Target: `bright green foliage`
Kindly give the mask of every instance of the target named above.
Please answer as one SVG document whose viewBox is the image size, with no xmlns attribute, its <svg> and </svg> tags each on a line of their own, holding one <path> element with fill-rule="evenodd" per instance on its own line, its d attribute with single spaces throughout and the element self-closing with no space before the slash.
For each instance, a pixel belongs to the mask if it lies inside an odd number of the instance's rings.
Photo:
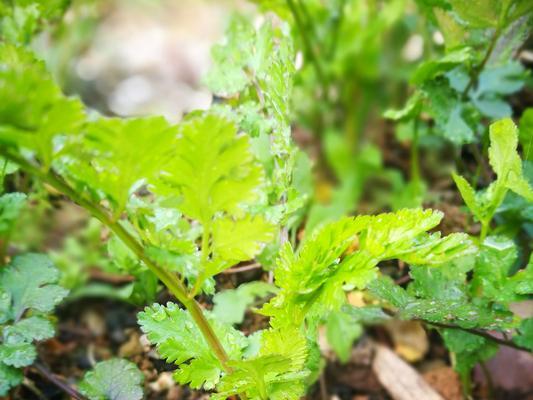
<svg viewBox="0 0 533 400">
<path fill-rule="evenodd" d="M 186 216 L 202 223 L 202 246 L 199 267 L 202 280 L 215 274 L 239 262 L 251 259 L 261 251 L 264 245 L 274 239 L 274 226 L 261 215 L 252 215 L 249 210 L 252 203 L 261 201 L 264 181 L 264 171 L 251 152 L 249 138 L 243 135 L 238 135 L 235 125 L 225 118 L 213 113 L 201 116 L 194 116 L 180 125 L 175 149 L 170 160 L 165 164 L 162 174 L 154 183 L 156 191 L 175 200 L 176 207 Z"/>
<path fill-rule="evenodd" d="M 0 44 L 0 96 L 3 100 L 0 106 L 0 145 L 16 146 L 33 151 L 45 169 L 49 168 L 53 160 L 60 154 L 66 143 L 71 140 L 72 134 L 78 131 L 83 122 L 84 116 L 82 105 L 78 100 L 65 98 L 53 80 L 51 76 L 46 70 L 43 62 L 36 60 L 33 54 L 19 47 L 6 44 Z"/>
<path fill-rule="evenodd" d="M 87 372 L 79 385 L 80 392 L 92 400 L 139 400 L 143 398 L 143 392 L 142 385 L 145 377 L 135 364 L 123 359 L 112 359 L 97 363 L 91 371 Z"/>
<path fill-rule="evenodd" d="M 274 235 L 274 226 L 261 217 L 257 216 L 247 216 L 242 219 L 236 220 L 225 218 L 219 218 L 214 221 L 213 226 L 213 251 L 214 255 L 233 262 L 244 261 L 251 259 L 260 252 L 264 243 L 272 242 Z"/>
<path fill-rule="evenodd" d="M 529 201 L 533 201 L 533 190 L 523 175 L 522 162 L 517 152 L 518 138 L 517 129 L 511 119 L 504 119 L 494 123 L 490 127 L 490 134 L 489 161 L 497 176 L 497 180 L 490 185 L 486 190 L 476 193 L 470 184 L 461 176 L 454 174 L 453 177 L 466 204 L 473 214 L 481 223 L 485 233 L 497 209 L 503 202 L 508 191 L 512 191 Z"/>
<path fill-rule="evenodd" d="M 114 213 L 118 215 L 124 210 L 131 194 L 144 181 L 153 179 L 163 166 L 167 164 L 171 156 L 171 150 L 175 145 L 176 127 L 171 126 L 161 117 L 154 118 L 124 119 L 102 119 L 88 123 L 84 126 L 82 143 L 74 143 L 73 147 L 82 146 L 84 152 L 80 154 L 74 148 L 70 148 L 68 152 L 75 152 L 76 158 L 68 162 L 69 173 L 92 192 L 105 198 L 112 202 Z"/>
<path fill-rule="evenodd" d="M 10 388 L 20 383 L 23 375 L 16 369 L 27 366 L 33 362 L 37 354 L 33 342 L 50 338 L 54 335 L 54 329 L 47 315 L 66 295 L 67 291 L 56 284 L 60 275 L 56 268 L 45 256 L 38 254 L 27 254 L 16 257 L 8 266 L 0 269 L 0 375 L 0 395 L 5 395 Z"/>
<path fill-rule="evenodd" d="M 250 150 L 249 139 L 245 136 L 238 136 L 236 128 L 233 123 L 222 117 L 210 114 L 200 117 L 193 117 L 181 124 L 176 143 L 176 152 L 170 161 L 165 165 L 163 174 L 155 186 L 160 192 L 179 196 L 179 208 L 184 214 L 205 224 L 209 224 L 216 213 L 223 212 L 236 217 L 242 216 L 246 205 L 258 200 L 260 195 L 259 188 L 263 180 L 263 172 L 260 166 L 255 160 Z"/>
<path fill-rule="evenodd" d="M 447 329 L 442 331 L 442 336 L 447 347 L 454 355 L 453 359 L 454 367 L 461 376 L 464 382 L 467 380 L 472 368 L 479 362 L 488 360 L 496 354 L 498 347 L 496 344 L 482 337 L 458 330 Z"/>
<path fill-rule="evenodd" d="M 418 319 L 431 323 L 448 325 L 468 329 L 483 329 L 507 332 L 518 327 L 518 333 L 514 341 L 529 348 L 530 339 L 529 322 L 525 319 L 520 326 L 520 319 L 511 312 L 509 307 L 511 303 L 526 299 L 533 292 L 531 263 L 524 269 L 514 272 L 513 268 L 517 260 L 517 250 L 515 244 L 507 238 L 490 236 L 483 243 L 476 254 L 461 258 L 437 268 L 425 266 L 412 266 L 410 272 L 412 281 L 406 290 L 394 284 L 391 278 L 383 276 L 368 285 L 371 293 L 397 311 L 398 316 L 403 319 Z M 449 350 L 455 354 L 455 368 L 465 378 L 476 363 L 491 358 L 498 346 L 481 337 L 454 329 L 442 329 L 442 325 L 439 329 Z"/>
<path fill-rule="evenodd" d="M 249 306 L 251 306 L 257 298 L 264 298 L 269 295 L 277 292 L 276 286 L 260 281 L 255 281 L 240 285 L 237 289 L 225 290 L 217 293 L 213 298 L 214 307 L 213 308 L 213 315 L 218 321 L 229 324 L 239 324 L 243 322 L 245 313 Z"/>
<path fill-rule="evenodd" d="M 533 318 L 529 318 L 522 321 L 521 325 L 518 329 L 519 335 L 514 337 L 513 339 L 517 344 L 529 349 L 529 350 L 533 351 Z"/>
<path fill-rule="evenodd" d="M 299 152 L 291 142 L 290 111 L 292 84 L 292 77 L 294 73 L 294 58 L 291 40 L 286 26 L 276 27 L 268 20 L 257 30 L 248 19 L 234 16 L 227 31 L 225 43 L 214 47 L 212 52 L 215 63 L 206 80 L 213 92 L 223 97 L 238 96 L 238 99 L 227 99 L 231 106 L 215 107 L 216 110 L 236 122 L 240 130 L 250 135 L 253 151 L 262 163 L 266 173 L 266 187 L 272 215 L 282 223 L 304 205 L 306 198 L 298 186 L 291 185 L 295 172 L 294 168 L 297 159 L 303 157 L 303 153 Z M 310 174 L 306 168 L 305 173 Z"/>
<path fill-rule="evenodd" d="M 0 6 L 0 37 L 9 42 L 17 44 L 28 44 L 39 29 L 43 21 L 61 16 L 70 0 L 18 0 L 17 2 L 12 2 L 10 6 L 7 4 L 11 2 L 3 2 Z"/>
<path fill-rule="evenodd" d="M 234 394 L 245 393 L 250 399 L 261 400 L 273 399 L 288 400 L 297 400 L 305 393 L 305 379 L 310 372 L 305 368 L 308 355 L 307 340 L 298 328 L 290 328 L 285 330 L 272 329 L 261 332 L 261 347 L 258 354 L 242 361 L 237 361 L 230 364 L 235 368 L 233 372 L 223 377 L 216 390 L 220 393 L 213 398 L 222 399 Z"/>
<path fill-rule="evenodd" d="M 533 108 L 529 108 L 524 111 L 520 120 L 519 131 L 519 140 L 522 147 L 523 155 L 524 160 L 533 161 Z"/>
<path fill-rule="evenodd" d="M 225 376 L 217 387 L 219 393 L 212 396 L 213 399 L 221 400 L 240 393 L 245 393 L 249 399 L 262 400 L 270 399 L 281 400 L 299 399 L 304 389 L 301 380 L 307 375 L 304 373 L 292 372 L 291 361 L 289 358 L 275 355 L 269 355 L 247 360 L 234 362 L 230 365 L 236 370 L 231 374 Z"/>
<path fill-rule="evenodd" d="M 341 362 L 346 363 L 349 359 L 351 350 L 353 343 L 363 332 L 363 327 L 358 321 L 346 313 L 338 311 L 334 311 L 328 317 L 326 325 L 326 335 L 328 342 L 339 358 Z"/>
<path fill-rule="evenodd" d="M 282 251 L 276 271 L 276 284 L 283 289 L 264 309 L 266 313 L 291 324 L 303 320 L 306 313 L 321 315 L 327 310 L 338 309 L 345 301 L 344 286 L 364 288 L 376 275 L 376 266 L 381 260 L 398 258 L 410 262 L 434 264 L 440 264 L 471 251 L 470 242 L 464 234 L 454 234 L 441 239 L 438 234 L 429 235 L 425 232 L 440 223 L 443 214 L 430 210 L 406 210 L 395 213 L 342 219 L 337 222 L 326 225 L 303 243 L 296 255 L 288 244 Z"/>
<path fill-rule="evenodd" d="M 223 369 L 221 363 L 215 356 L 187 311 L 180 309 L 175 303 L 168 303 L 166 307 L 158 304 L 147 308 L 138 315 L 139 323 L 151 342 L 157 345 L 158 351 L 163 358 L 179 366 L 174 376 L 177 381 L 182 384 L 188 384 L 194 388 L 212 389 L 219 381 Z M 242 333 L 225 324 L 219 322 L 206 313 L 207 317 L 228 355 L 232 359 L 239 359 L 248 342 Z"/>
</svg>

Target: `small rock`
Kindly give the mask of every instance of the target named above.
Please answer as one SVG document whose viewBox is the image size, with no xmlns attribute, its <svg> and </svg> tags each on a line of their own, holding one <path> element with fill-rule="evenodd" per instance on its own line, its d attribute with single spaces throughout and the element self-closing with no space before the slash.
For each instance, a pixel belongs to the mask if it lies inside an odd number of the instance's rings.
<svg viewBox="0 0 533 400">
<path fill-rule="evenodd" d="M 176 382 L 174 380 L 172 376 L 174 374 L 171 372 L 164 372 L 160 373 L 158 378 L 156 381 L 149 384 L 150 389 L 155 392 L 160 392 L 169 390 L 175 386 L 176 386 Z"/>
</svg>

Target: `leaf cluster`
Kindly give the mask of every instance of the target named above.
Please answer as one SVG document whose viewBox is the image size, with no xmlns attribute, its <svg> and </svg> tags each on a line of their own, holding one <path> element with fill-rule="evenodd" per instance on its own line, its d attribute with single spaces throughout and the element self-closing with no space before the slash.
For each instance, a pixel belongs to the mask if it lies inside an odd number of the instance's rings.
<svg viewBox="0 0 533 400">
<path fill-rule="evenodd" d="M 56 268 L 45 255 L 31 253 L 15 257 L 10 264 L 0 270 L 0 395 L 5 395 L 11 387 L 18 385 L 22 380 L 23 376 L 19 369 L 32 364 L 37 355 L 34 342 L 47 339 L 54 335 L 54 328 L 49 315 L 57 304 L 67 295 L 67 290 L 58 285 L 59 274 Z"/>
</svg>

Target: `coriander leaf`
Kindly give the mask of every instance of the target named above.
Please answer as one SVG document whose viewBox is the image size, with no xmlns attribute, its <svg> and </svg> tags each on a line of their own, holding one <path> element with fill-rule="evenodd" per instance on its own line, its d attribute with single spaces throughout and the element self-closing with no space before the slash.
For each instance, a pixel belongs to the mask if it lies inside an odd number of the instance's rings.
<svg viewBox="0 0 533 400">
<path fill-rule="evenodd" d="M 138 320 L 142 330 L 147 334 L 150 341 L 157 346 L 157 350 L 163 358 L 178 365 L 178 369 L 173 377 L 181 384 L 189 384 L 194 388 L 212 389 L 218 382 L 223 369 L 219 361 L 215 356 L 198 328 L 187 311 L 180 309 L 175 303 L 168 303 L 166 307 L 155 303 L 152 307 L 146 307 L 144 311 L 138 314 Z M 243 350 L 246 346 L 246 339 L 242 333 L 235 330 L 230 326 L 216 321 L 211 314 L 206 313 L 207 318 L 216 334 L 221 340 L 224 348 L 231 360 L 240 358 Z"/>
<path fill-rule="evenodd" d="M 336 222 L 325 225 L 304 241 L 296 255 L 288 243 L 282 248 L 275 273 L 276 283 L 282 289 L 278 295 L 262 308 L 262 312 L 272 317 L 271 325 L 298 324 L 306 318 L 317 319 L 326 312 L 339 309 L 346 301 L 345 288 L 365 288 L 377 275 L 377 264 L 382 260 L 395 258 L 419 264 L 438 264 L 469 253 L 473 250 L 471 243 L 464 235 L 452 235 L 442 238 L 437 234 L 428 235 L 425 231 L 431 229 L 439 223 L 443 214 L 434 210 L 406 209 L 397 212 L 372 216 L 359 216 L 355 218 L 344 218 Z M 405 301 L 410 301 L 407 295 Z"/>
<path fill-rule="evenodd" d="M 142 385 L 145 377 L 135 364 L 129 361 L 122 359 L 112 359 L 97 363 L 91 371 L 87 372 L 79 385 L 80 392 L 92 400 L 139 400 L 143 398 L 143 392 Z"/>
<path fill-rule="evenodd" d="M 79 100 L 65 97 L 48 72 L 43 62 L 36 59 L 33 54 L 23 48 L 5 44 L 0 44 L 0 96 L 2 100 L 0 107 L 0 144 L 28 149 L 35 153 L 46 169 L 50 167 L 54 159 L 58 157 L 65 148 L 75 137 L 84 121 L 85 117 L 82 104 Z"/>
<path fill-rule="evenodd" d="M 241 216 L 245 205 L 258 200 L 259 196 L 258 189 L 264 179 L 263 170 L 253 157 L 248 137 L 238 135 L 234 124 L 221 116 L 208 114 L 197 117 L 193 117 L 179 125 L 179 132 L 175 147 L 175 153 L 166 165 L 160 179 L 154 183 L 156 190 L 162 194 L 177 197 L 180 201 L 178 207 L 184 214 L 205 224 L 210 222 L 215 213 L 224 212 L 236 217 Z"/>
<path fill-rule="evenodd" d="M 308 375 L 308 371 L 304 368 L 307 357 L 307 345 L 305 337 L 298 329 L 290 328 L 286 330 L 269 329 L 263 332 L 261 339 L 261 348 L 259 354 L 252 358 L 239 361 L 232 361 L 230 365 L 234 368 L 233 372 L 224 376 L 217 386 L 218 394 L 214 395 L 214 399 L 223 399 L 234 394 L 245 393 L 252 399 L 269 399 L 298 400 L 305 392 L 304 380 Z"/>
<path fill-rule="evenodd" d="M 162 117 L 123 119 L 115 118 L 103 118 L 87 124 L 83 130 L 84 134 L 83 141 L 75 144 L 70 148 L 70 152 L 76 152 L 75 146 L 81 146 L 83 150 L 81 154 L 78 150 L 76 156 L 68 165 L 68 171 L 77 181 L 87 186 L 90 190 L 103 195 L 113 203 L 114 213 L 118 214 L 124 210 L 130 196 L 142 181 L 154 179 L 162 167 L 168 163 L 172 156 L 171 150 L 175 145 L 174 141 L 177 133 L 177 128 L 171 125 Z"/>
<path fill-rule="evenodd" d="M 219 218 L 215 219 L 212 229 L 212 249 L 214 256 L 234 262 L 244 261 L 252 259 L 261 251 L 265 244 L 271 242 L 277 229 L 274 225 L 267 221 L 262 216 L 254 216 L 248 215 L 240 219 L 226 218 Z"/>
</svg>

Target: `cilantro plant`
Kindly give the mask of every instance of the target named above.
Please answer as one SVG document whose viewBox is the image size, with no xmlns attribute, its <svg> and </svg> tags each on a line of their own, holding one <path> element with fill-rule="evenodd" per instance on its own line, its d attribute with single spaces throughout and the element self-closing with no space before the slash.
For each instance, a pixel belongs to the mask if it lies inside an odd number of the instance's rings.
<svg viewBox="0 0 533 400">
<path fill-rule="evenodd" d="M 356 72 L 360 83 L 373 71 L 352 69 L 358 56 L 373 58 L 382 48 L 374 41 L 367 54 L 354 44 L 350 27 L 371 3 L 365 15 L 373 22 L 355 30 L 363 42 L 391 29 L 401 17 L 406 2 L 396 0 L 377 7 L 373 1 L 262 2 L 262 9 L 276 12 L 285 22 L 268 18 L 255 25 L 239 15 L 231 21 L 225 43 L 213 47 L 214 66 L 204 81 L 221 100 L 208 110 L 191 112 L 175 125 L 160 117 L 108 118 L 91 111 L 77 98 L 65 96 L 44 64 L 28 45 L 36 32 L 63 14 L 65 2 L 27 2 L 2 7 L 0 54 L 0 151 L 4 174 L 15 165 L 35 181 L 77 203 L 109 231 L 108 249 L 114 263 L 137 279 L 130 299 L 140 305 L 154 300 L 161 283 L 177 301 L 148 305 L 138 316 L 139 325 L 162 358 L 176 367 L 173 377 L 181 384 L 211 392 L 213 398 L 293 400 L 303 397 L 322 371 L 318 329 L 326 324 L 327 337 L 343 362 L 362 326 L 394 317 L 423 321 L 440 332 L 468 393 L 471 367 L 493 355 L 499 344 L 531 351 L 531 319 L 522 320 L 510 311 L 510 303 L 531 295 L 531 264 L 520 270 L 517 246 L 509 238 L 492 235 L 492 221 L 510 191 L 531 202 L 533 196 L 516 146 L 530 143 L 509 118 L 490 125 L 489 162 L 498 178 L 479 193 L 461 175 L 453 175 L 467 206 L 482 225 L 479 239 L 462 232 L 443 235 L 437 231 L 444 213 L 431 209 L 394 207 L 394 212 L 350 217 L 343 215 L 354 209 L 370 170 L 382 168 L 378 149 L 359 145 L 358 129 L 365 121 L 352 119 L 348 105 L 357 89 L 343 86 L 346 77 Z M 517 21 L 528 17 L 531 8 L 526 1 L 481 1 L 487 9 L 474 15 L 463 1 L 418 2 L 445 37 L 445 55 L 421 63 L 411 77 L 416 89 L 404 109 L 385 113 L 392 120 L 413 123 L 411 186 L 406 192 L 420 206 L 423 190 L 418 163 L 418 128 L 423 125 L 458 145 L 483 141 L 483 118 L 497 119 L 511 114 L 503 98 L 519 89 L 525 71 L 515 64 L 488 68 L 498 48 L 500 60 L 516 45 L 502 40 Z M 47 314 L 67 293 L 56 284 L 57 272 L 42 255 L 19 255 L 0 272 L 1 372 L 4 392 L 22 380 L 18 368 L 31 364 L 36 354 L 32 342 L 54 335 Z M 340 183 L 332 207 L 315 204 L 307 209 L 312 192 L 309 158 L 291 142 L 294 114 L 308 125 L 315 124 L 331 167 Z M 114 359 L 97 364 L 79 386 L 90 399 L 141 399 L 143 376 L 130 362 Z M 233 290 L 216 292 L 216 275 L 253 260 L 268 269 L 271 282 L 248 282 Z M 25 196 L 11 192 L 0 197 L 0 231 L 2 235 L 2 260 L 6 258 L 6 244 Z M 258 298 L 268 300 L 255 310 L 269 321 L 248 336 L 237 328 L 247 310 Z M 380 272 L 379 265 L 395 262 L 408 263 L 411 281 L 405 289 Z M 372 296 L 376 304 L 366 307 L 349 306 L 348 294 L 356 289 Z M 312 92 L 317 103 L 307 110 L 297 101 Z M 342 110 L 329 121 L 316 110 Z M 513 86 L 495 85 L 494 81 L 512 75 Z M 303 68 L 296 68 L 297 51 L 305 56 Z M 493 336 L 492 330 L 512 335 L 512 340 Z M 521 124 L 527 133 L 531 122 L 526 114 Z M 212 297 L 213 309 L 202 306 Z M 482 38 L 491 35 L 487 48 Z M 329 55 L 336 62 L 325 66 Z"/>
</svg>

